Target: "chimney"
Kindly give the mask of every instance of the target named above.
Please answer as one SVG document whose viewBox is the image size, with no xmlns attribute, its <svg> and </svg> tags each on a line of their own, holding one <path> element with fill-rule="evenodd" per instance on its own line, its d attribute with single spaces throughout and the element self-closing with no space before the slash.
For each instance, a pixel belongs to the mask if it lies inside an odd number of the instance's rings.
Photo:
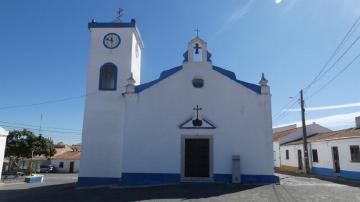
<svg viewBox="0 0 360 202">
<path fill-rule="evenodd" d="M 360 129 L 360 116 L 359 116 L 355 118 L 356 122 L 356 128 L 359 129 Z"/>
</svg>

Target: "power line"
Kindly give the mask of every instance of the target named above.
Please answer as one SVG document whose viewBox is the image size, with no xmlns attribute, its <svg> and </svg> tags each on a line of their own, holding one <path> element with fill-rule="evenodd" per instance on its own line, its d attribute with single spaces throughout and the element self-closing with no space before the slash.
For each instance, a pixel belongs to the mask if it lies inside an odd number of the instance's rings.
<svg viewBox="0 0 360 202">
<path fill-rule="evenodd" d="M 55 103 L 64 102 L 72 100 L 79 99 L 98 93 L 99 92 L 92 92 L 94 93 L 90 93 L 78 96 L 69 97 L 58 99 L 51 100 L 40 102 L 29 104 L 15 105 L 0 107 L 0 110 L 12 109 L 17 108 L 22 108 L 36 106 L 47 104 L 51 104 Z"/>
<path fill-rule="evenodd" d="M 71 134 L 75 135 L 73 134 L 79 134 L 78 132 L 64 131 L 54 130 L 50 130 L 42 129 L 42 131 L 56 133 L 67 134 L 71 135 Z M 0 126 L 3 127 L 14 128 L 21 129 L 25 128 L 23 129 L 35 130 L 36 132 L 38 129 L 39 128 L 29 127 L 26 128 L 18 126 L 11 125 L 7 125 L 1 124 Z"/>
<path fill-rule="evenodd" d="M 27 124 L 23 123 L 14 122 L 2 121 L 0 119 L 0 123 L 2 123 L 14 125 L 27 126 L 34 127 L 38 127 L 38 125 Z M 78 129 L 63 128 L 57 127 L 46 127 L 42 126 L 43 129 L 50 129 L 61 130 L 70 131 L 79 132 L 82 130 Z"/>
<path fill-rule="evenodd" d="M 359 24 L 360 19 L 360 15 L 352 25 L 349 30 L 344 37 L 341 42 L 340 42 L 335 50 L 323 66 L 320 71 L 316 76 L 304 89 L 306 91 L 314 84 L 321 78 L 319 77 L 323 77 L 326 73 L 322 74 L 325 70 L 326 68 L 333 59 L 335 57 L 342 47 L 353 33 L 356 29 Z"/>
<path fill-rule="evenodd" d="M 308 97 L 307 100 L 308 100 L 317 94 L 325 88 L 330 84 L 344 72 L 360 57 L 360 54 L 357 55 L 353 58 L 351 62 L 350 62 L 342 69 L 333 77 L 326 83 L 320 88 Z"/>
<path fill-rule="evenodd" d="M 352 25 L 342 40 L 339 44 L 326 62 L 323 66 L 320 71 L 315 77 L 304 89 L 305 93 L 318 81 L 324 77 L 327 73 L 335 67 L 335 66 L 348 52 L 358 41 L 360 38 L 360 34 L 350 45 L 337 59 L 330 67 L 326 69 L 326 68 L 334 58 L 339 52 L 347 41 L 357 28 L 359 25 L 360 20 L 360 16 L 359 16 Z M 310 96 L 311 97 L 315 95 L 323 89 L 339 76 L 342 73 L 359 57 L 357 55 L 349 64 L 334 77 L 317 91 Z M 273 118 L 277 120 L 274 122 L 279 122 L 279 121 L 287 116 L 289 112 L 287 111 L 284 112 L 285 109 L 289 109 L 293 107 L 297 102 L 294 102 L 289 108 L 283 107 L 280 109 L 280 113 L 279 113 Z M 286 106 L 290 105 L 293 101 L 289 101 L 285 106 Z"/>
<path fill-rule="evenodd" d="M 314 83 L 324 77 L 329 71 L 335 67 L 338 62 L 342 59 L 353 46 L 354 45 L 359 41 L 360 37 L 360 34 L 343 53 L 324 73 L 317 79 Z M 309 89 L 308 87 L 307 91 Z"/>
</svg>

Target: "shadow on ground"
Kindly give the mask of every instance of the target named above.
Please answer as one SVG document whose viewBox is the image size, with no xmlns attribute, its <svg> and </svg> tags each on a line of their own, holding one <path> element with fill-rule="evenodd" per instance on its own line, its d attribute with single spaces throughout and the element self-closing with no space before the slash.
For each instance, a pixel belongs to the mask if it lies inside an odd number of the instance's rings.
<svg viewBox="0 0 360 202">
<path fill-rule="evenodd" d="M 76 183 L 70 183 L 72 184 L 53 185 L 20 190 L 6 190 L 0 191 L 0 201 L 24 201 L 28 202 L 51 201 L 51 202 L 58 201 L 74 201 L 79 202 L 84 201 L 88 202 L 95 201 L 139 201 L 143 200 L 170 199 L 180 200 L 201 199 L 205 199 L 211 197 L 215 197 L 251 189 L 258 187 L 253 185 L 216 184 L 184 184 L 161 186 L 132 188 L 110 187 L 105 187 L 81 189 L 76 189 Z"/>
</svg>

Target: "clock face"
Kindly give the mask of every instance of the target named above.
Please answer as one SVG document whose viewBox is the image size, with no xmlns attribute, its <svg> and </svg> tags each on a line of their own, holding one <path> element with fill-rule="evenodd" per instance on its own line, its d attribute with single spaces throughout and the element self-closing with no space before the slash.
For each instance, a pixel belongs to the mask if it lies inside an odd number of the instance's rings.
<svg viewBox="0 0 360 202">
<path fill-rule="evenodd" d="M 104 36 L 103 43 L 106 48 L 113 49 L 117 48 L 120 44 L 121 43 L 121 39 L 120 36 L 114 33 L 109 33 Z"/>
</svg>

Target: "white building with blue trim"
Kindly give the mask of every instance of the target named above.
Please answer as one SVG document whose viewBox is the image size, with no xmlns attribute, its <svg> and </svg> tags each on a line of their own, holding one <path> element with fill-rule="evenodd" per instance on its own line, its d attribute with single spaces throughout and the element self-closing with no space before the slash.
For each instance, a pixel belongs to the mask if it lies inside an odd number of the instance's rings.
<svg viewBox="0 0 360 202">
<path fill-rule="evenodd" d="M 333 177 L 340 177 L 348 179 L 360 180 L 360 117 L 356 117 L 356 127 L 342 130 L 325 132 L 321 132 L 309 135 L 307 139 L 308 145 L 309 165 L 313 174 L 323 175 Z M 297 139 L 291 138 L 284 139 L 285 142 L 280 142 L 280 170 L 285 171 L 298 172 L 302 172 L 305 164 L 302 138 L 298 137 Z"/>
<path fill-rule="evenodd" d="M 92 21 L 88 26 L 91 34 L 91 42 L 83 128 L 81 160 L 78 182 L 78 186 L 86 186 L 110 184 L 131 185 L 164 184 L 194 181 L 252 183 L 260 184 L 277 182 L 278 178 L 273 172 L 271 97 L 268 82 L 263 75 L 258 85 L 245 82 L 238 79 L 233 72 L 214 65 L 205 41 L 197 36 L 189 42 L 181 65 L 162 72 L 159 78 L 147 83 L 141 83 L 141 51 L 144 47 L 138 30 L 135 25 L 135 19 L 130 22 L 116 22 L 104 23 Z"/>
</svg>

